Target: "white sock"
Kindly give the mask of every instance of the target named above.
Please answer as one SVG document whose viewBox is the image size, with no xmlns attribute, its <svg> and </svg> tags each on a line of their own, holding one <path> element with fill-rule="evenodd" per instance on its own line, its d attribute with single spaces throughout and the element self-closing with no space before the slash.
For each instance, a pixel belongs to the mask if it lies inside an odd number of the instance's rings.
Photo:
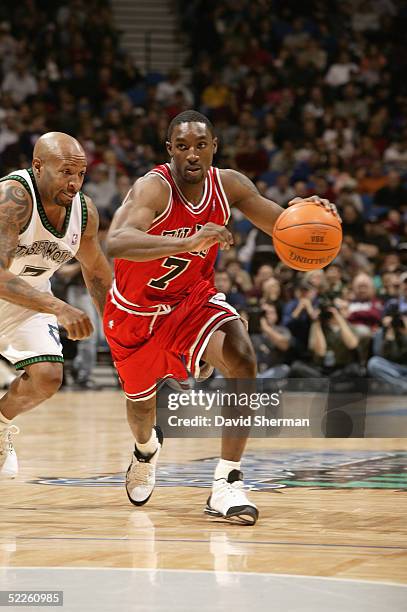
<svg viewBox="0 0 407 612">
<path fill-rule="evenodd" d="M 217 480 L 223 478 L 227 479 L 229 474 L 233 470 L 240 470 L 241 461 L 235 462 L 231 461 L 222 459 L 220 459 L 215 471 L 214 479 Z"/>
<path fill-rule="evenodd" d="M 7 419 L 0 411 L 0 422 L 8 425 L 8 424 L 12 423 L 12 419 Z"/>
<path fill-rule="evenodd" d="M 158 440 L 157 438 L 155 429 L 153 429 L 152 432 L 150 439 L 145 443 L 141 443 L 136 440 L 136 446 L 140 453 L 144 455 L 149 455 L 153 453 L 154 453 L 158 446 Z"/>
</svg>

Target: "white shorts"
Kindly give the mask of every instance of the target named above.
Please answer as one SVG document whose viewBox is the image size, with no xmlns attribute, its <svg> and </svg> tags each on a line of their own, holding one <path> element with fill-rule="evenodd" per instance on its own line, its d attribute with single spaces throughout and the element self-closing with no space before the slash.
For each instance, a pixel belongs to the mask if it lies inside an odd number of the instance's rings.
<svg viewBox="0 0 407 612">
<path fill-rule="evenodd" d="M 59 335 L 57 318 L 52 314 L 40 313 L 0 300 L 0 353 L 18 369 L 23 369 L 30 364 L 41 362 L 58 362 L 63 363 L 62 346 Z"/>
</svg>

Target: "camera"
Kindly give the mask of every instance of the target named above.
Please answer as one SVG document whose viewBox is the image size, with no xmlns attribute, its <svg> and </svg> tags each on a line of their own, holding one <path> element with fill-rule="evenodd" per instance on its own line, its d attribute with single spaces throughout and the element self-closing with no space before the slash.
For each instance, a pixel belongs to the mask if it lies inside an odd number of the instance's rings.
<svg viewBox="0 0 407 612">
<path fill-rule="evenodd" d="M 260 321 L 262 316 L 264 316 L 264 312 L 263 309 L 257 306 L 250 306 L 246 309 L 248 316 L 249 322 L 248 326 L 248 330 L 249 334 L 257 334 L 261 333 Z"/>
<path fill-rule="evenodd" d="M 335 307 L 334 300 L 334 295 L 329 293 L 319 297 L 318 305 L 320 310 L 319 319 L 320 317 L 321 322 L 325 322 L 329 321 L 332 316 L 332 314 L 329 309 Z"/>
<path fill-rule="evenodd" d="M 396 331 L 404 328 L 404 321 L 402 316 L 398 309 L 398 308 L 397 304 L 392 304 L 388 310 L 388 311 L 387 315 L 391 317 L 391 327 Z"/>
</svg>

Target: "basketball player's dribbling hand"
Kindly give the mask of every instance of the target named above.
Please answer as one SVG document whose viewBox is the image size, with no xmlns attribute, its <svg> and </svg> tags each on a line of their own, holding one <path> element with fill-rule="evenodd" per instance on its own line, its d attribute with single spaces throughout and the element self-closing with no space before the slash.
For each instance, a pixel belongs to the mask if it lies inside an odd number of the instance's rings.
<svg viewBox="0 0 407 612">
<path fill-rule="evenodd" d="M 328 199 L 322 198 L 316 195 L 313 195 L 306 198 L 297 197 L 292 200 L 288 202 L 288 206 L 292 206 L 299 202 L 304 201 L 308 201 L 324 207 L 327 211 L 331 212 L 342 224 L 342 220 L 339 214 L 335 204 L 331 203 Z"/>
<path fill-rule="evenodd" d="M 78 309 L 67 304 L 64 305 L 57 314 L 58 323 L 65 328 L 69 339 L 74 340 L 81 340 L 90 336 L 93 332 L 93 326 L 91 321 L 85 313 Z"/>
<path fill-rule="evenodd" d="M 218 243 L 222 250 L 228 250 L 233 244 L 233 236 L 226 227 L 209 222 L 204 225 L 200 230 L 190 237 L 188 239 L 188 251 L 203 251 Z"/>
</svg>

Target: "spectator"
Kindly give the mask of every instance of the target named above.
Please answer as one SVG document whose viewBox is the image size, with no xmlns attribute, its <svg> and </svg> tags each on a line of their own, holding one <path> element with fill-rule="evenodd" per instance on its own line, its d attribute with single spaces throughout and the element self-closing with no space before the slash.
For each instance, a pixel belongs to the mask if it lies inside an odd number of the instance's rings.
<svg viewBox="0 0 407 612">
<path fill-rule="evenodd" d="M 336 63 L 331 65 L 325 77 L 325 82 L 330 86 L 335 88 L 341 86 L 346 85 L 358 71 L 357 65 L 351 61 L 349 54 L 345 52 L 341 52 Z"/>
<path fill-rule="evenodd" d="M 382 326 L 377 332 L 374 339 L 373 348 L 374 356 L 369 359 L 367 367 L 369 375 L 382 383 L 387 383 L 389 392 L 403 395 L 407 393 L 407 315 L 402 315 L 398 312 L 394 312 L 384 317 Z"/>
<path fill-rule="evenodd" d="M 203 111 L 211 117 L 215 121 L 221 118 L 230 118 L 231 90 L 221 81 L 219 73 L 215 73 L 210 84 L 203 90 L 201 100 L 203 107 Z"/>
<path fill-rule="evenodd" d="M 106 164 L 100 163 L 92 168 L 89 173 L 91 179 L 86 182 L 83 190 L 93 201 L 97 208 L 101 211 L 107 210 L 113 197 L 116 193 L 116 184 L 115 186 L 116 173 L 114 168 L 108 168 Z"/>
<path fill-rule="evenodd" d="M 343 233 L 348 236 L 351 236 L 356 239 L 363 239 L 364 235 L 364 224 L 363 219 L 361 215 L 356 209 L 353 204 L 345 201 L 344 205 L 340 210 L 339 208 L 342 219 L 342 225 Z M 344 201 L 342 198 L 342 202 Z"/>
<path fill-rule="evenodd" d="M 366 164 L 371 166 L 369 171 L 363 168 L 358 173 L 358 188 L 360 193 L 372 196 L 380 189 L 386 185 L 387 185 L 388 180 L 384 173 L 382 166 L 380 162 L 372 162 L 371 158 Z"/>
<path fill-rule="evenodd" d="M 343 293 L 344 287 L 344 282 L 342 272 L 342 267 L 336 260 L 325 269 L 325 277 L 327 285 L 326 291 L 329 296 L 336 297 L 341 297 Z"/>
<path fill-rule="evenodd" d="M 215 275 L 215 285 L 219 292 L 224 294 L 228 303 L 235 307 L 238 311 L 247 307 L 247 301 L 245 295 L 232 286 L 232 280 L 227 271 L 217 271 Z"/>
<path fill-rule="evenodd" d="M 399 172 L 405 174 L 407 170 L 407 138 L 398 142 L 393 142 L 386 148 L 384 152 L 383 159 L 386 164 L 386 166 Z"/>
<path fill-rule="evenodd" d="M 378 223 L 376 218 L 374 217 L 369 219 L 365 222 L 363 235 L 359 237 L 358 251 L 365 254 L 371 261 L 378 261 L 379 255 L 386 253 L 392 250 L 392 244 L 388 235 L 385 224 Z"/>
<path fill-rule="evenodd" d="M 335 261 L 341 266 L 348 280 L 362 270 L 365 271 L 371 271 L 371 266 L 368 257 L 363 253 L 356 250 L 357 244 L 353 237 L 345 235 L 342 244 L 340 252 Z"/>
<path fill-rule="evenodd" d="M 265 303 L 270 304 L 279 305 L 279 301 L 281 296 L 281 286 L 280 282 L 277 278 L 271 277 L 264 281 L 262 285 L 262 291 L 261 304 Z"/>
<path fill-rule="evenodd" d="M 239 261 L 232 259 L 226 265 L 226 270 L 230 278 L 231 278 L 232 284 L 236 289 L 238 291 L 245 295 L 249 293 L 252 287 L 252 283 L 249 274 L 242 267 Z"/>
<path fill-rule="evenodd" d="M 337 381 L 342 380 L 347 381 L 350 377 L 361 376 L 364 372 L 359 366 L 359 359 L 357 351 L 359 340 L 355 331 L 341 313 L 334 303 L 329 300 L 321 302 L 317 317 L 312 321 L 309 337 L 309 349 L 311 356 L 310 364 L 303 361 L 295 361 L 292 365 L 291 373 L 293 377 L 319 378 L 323 375 L 333 378 Z"/>
<path fill-rule="evenodd" d="M 387 274 L 392 274 L 392 291 L 388 291 L 387 296 L 388 300 L 385 304 L 385 313 L 386 317 L 391 312 L 398 312 L 403 315 L 407 315 L 407 272 L 399 275 L 393 272 Z"/>
<path fill-rule="evenodd" d="M 88 315 L 92 323 L 94 331 L 89 337 L 76 343 L 76 353 L 72 364 L 71 373 L 74 381 L 80 389 L 96 390 L 97 387 L 92 379 L 92 373 L 97 362 L 98 330 L 99 324 L 98 315 L 89 293 L 85 285 L 79 262 L 75 261 L 64 265 L 56 272 L 56 280 L 63 283 L 66 294 L 66 299 L 68 303 L 80 309 Z"/>
<path fill-rule="evenodd" d="M 33 73 L 28 71 L 27 67 L 24 61 L 20 60 L 15 65 L 15 67 L 5 75 L 2 85 L 2 90 L 4 93 L 8 93 L 16 104 L 20 104 L 26 100 L 30 96 L 37 94 L 37 81 Z"/>
<path fill-rule="evenodd" d="M 16 40 L 11 33 L 10 23 L 6 21 L 2 21 L 0 24 L 0 60 L 3 74 L 7 73 L 12 69 L 18 49 L 18 44 Z"/>
<path fill-rule="evenodd" d="M 289 201 L 296 197 L 295 192 L 291 186 L 290 187 L 289 178 L 287 174 L 282 173 L 277 176 L 275 186 L 270 187 L 266 192 L 266 197 L 276 202 L 282 206 L 286 207 Z"/>
<path fill-rule="evenodd" d="M 387 311 L 387 307 L 388 301 L 393 302 L 398 297 L 400 286 L 400 276 L 397 272 L 393 271 L 384 271 L 381 277 L 381 287 L 378 294 L 382 302 L 384 303 L 385 311 Z"/>
<path fill-rule="evenodd" d="M 13 111 L 8 111 L 3 119 L 1 123 L 0 132 L 0 156 L 6 148 L 10 145 L 15 144 L 19 139 L 19 132 L 18 119 L 17 114 Z"/>
<path fill-rule="evenodd" d="M 171 70 L 166 78 L 158 84 L 155 97 L 156 101 L 166 106 L 171 105 L 175 100 L 176 93 L 180 91 L 183 95 L 183 98 L 188 106 L 191 106 L 193 102 L 193 97 L 191 92 L 187 86 L 184 83 L 180 73 L 178 70 Z"/>
<path fill-rule="evenodd" d="M 115 212 L 125 199 L 132 185 L 131 181 L 129 176 L 125 174 L 119 174 L 116 180 L 116 191 L 111 199 L 109 204 L 105 212 L 109 221 L 111 221 Z"/>
<path fill-rule="evenodd" d="M 294 299 L 290 300 L 284 307 L 283 311 L 282 324 L 289 329 L 294 339 L 294 356 L 298 359 L 303 359 L 306 357 L 309 333 L 312 321 L 316 319 L 318 315 L 316 290 L 304 279 L 300 279 L 296 286 Z"/>
<path fill-rule="evenodd" d="M 399 173 L 393 170 L 387 174 L 387 184 L 383 187 L 377 190 L 374 196 L 374 205 L 387 209 L 407 210 L 407 190 L 403 185 Z"/>
<path fill-rule="evenodd" d="M 358 327 L 357 331 L 363 335 L 370 334 L 377 329 L 381 322 L 381 318 L 383 309 L 382 303 L 377 299 L 374 285 L 371 277 L 365 273 L 360 273 L 353 279 L 352 286 L 353 296 L 348 307 L 348 322 Z"/>
<path fill-rule="evenodd" d="M 339 195 L 336 199 L 336 204 L 338 209 L 342 211 L 344 207 L 348 204 L 352 205 L 359 215 L 363 214 L 364 210 L 363 201 L 360 195 L 357 191 L 357 182 L 354 178 L 349 178 L 349 180 L 343 182 L 339 190 Z M 317 189 L 315 190 L 319 193 Z M 328 199 L 333 199 L 333 197 Z"/>
<path fill-rule="evenodd" d="M 365 122 L 368 118 L 368 104 L 365 98 L 362 97 L 353 83 L 349 83 L 344 87 L 341 99 L 335 104 L 335 114 L 340 117 L 347 118 L 345 119 L 354 118 L 360 121 Z"/>
<path fill-rule="evenodd" d="M 258 303 L 262 296 L 263 284 L 269 279 L 273 277 L 274 272 L 272 266 L 268 264 L 264 264 L 259 267 L 254 275 L 253 280 L 253 285 L 251 289 L 247 293 L 248 297 L 252 300 L 252 302 Z"/>
<path fill-rule="evenodd" d="M 294 147 L 292 142 L 288 140 L 285 140 L 280 151 L 276 153 L 273 157 L 270 165 L 271 169 L 277 172 L 282 173 L 289 173 L 291 174 L 296 164 L 296 161 Z"/>
<path fill-rule="evenodd" d="M 249 136 L 249 137 L 240 140 L 238 146 L 235 158 L 237 168 L 246 175 L 253 180 L 267 170 L 268 166 L 268 157 L 266 152 L 256 140 L 255 138 Z"/>
<path fill-rule="evenodd" d="M 277 306 L 266 302 L 263 306 L 263 315 L 260 319 L 260 327 L 261 333 L 252 335 L 253 346 L 256 352 L 258 366 L 260 375 L 265 378 L 283 378 L 288 376 L 290 368 L 286 365 L 287 357 L 291 341 L 291 333 L 287 328 L 279 324 L 279 316 Z"/>
</svg>

